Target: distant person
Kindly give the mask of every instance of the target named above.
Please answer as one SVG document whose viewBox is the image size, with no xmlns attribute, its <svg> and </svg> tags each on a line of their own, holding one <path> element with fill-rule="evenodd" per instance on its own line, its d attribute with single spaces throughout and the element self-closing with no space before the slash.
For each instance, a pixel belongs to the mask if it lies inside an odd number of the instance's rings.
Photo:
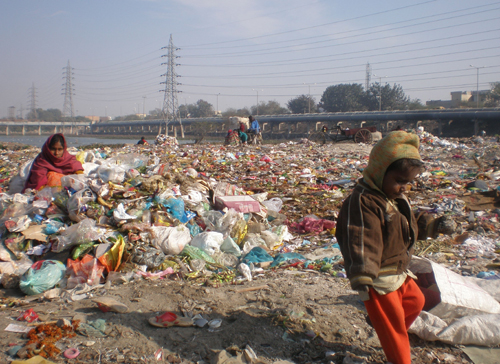
<svg viewBox="0 0 500 364">
<path fill-rule="evenodd" d="M 253 116 L 249 116 L 250 127 L 248 130 L 248 132 L 255 134 L 259 134 L 261 131 L 259 123 Z"/>
<path fill-rule="evenodd" d="M 328 131 L 328 127 L 325 125 L 323 125 L 322 130 L 323 133 L 327 133 Z"/>
<path fill-rule="evenodd" d="M 244 133 L 245 133 L 246 129 L 245 123 L 242 121 L 238 122 L 240 123 L 240 131 Z"/>
<path fill-rule="evenodd" d="M 242 144 L 247 144 L 248 139 L 248 135 L 240 130 L 241 129 L 238 129 L 238 133 L 240 140 Z"/>
<path fill-rule="evenodd" d="M 149 144 L 146 140 L 144 136 L 137 142 L 137 145 L 147 145 Z"/>
<path fill-rule="evenodd" d="M 61 177 L 65 175 L 76 174 L 83 174 L 83 169 L 82 164 L 72 155 L 67 150 L 67 144 L 63 134 L 54 134 L 47 139 L 42 148 L 42 150 L 35 159 L 31 167 L 30 172 L 26 181 L 23 192 L 27 189 L 39 190 L 46 186 L 51 187 L 61 186 Z"/>
</svg>

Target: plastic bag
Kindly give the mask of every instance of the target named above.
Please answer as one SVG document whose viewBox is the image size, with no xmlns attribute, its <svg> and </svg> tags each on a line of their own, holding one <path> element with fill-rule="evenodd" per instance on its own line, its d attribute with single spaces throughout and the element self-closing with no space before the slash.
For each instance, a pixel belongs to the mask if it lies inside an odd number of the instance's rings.
<svg viewBox="0 0 500 364">
<path fill-rule="evenodd" d="M 97 176 L 105 182 L 110 182 L 120 184 L 125 180 L 125 174 L 126 170 L 122 166 L 112 165 L 107 164 L 105 165 L 101 165 L 97 170 Z"/>
<path fill-rule="evenodd" d="M 241 251 L 239 247 L 234 241 L 231 237 L 226 237 L 219 249 L 223 252 L 234 255 L 234 256 L 239 257 L 241 256 Z"/>
<path fill-rule="evenodd" d="M 125 248 L 125 243 L 123 237 L 120 235 L 114 245 L 108 251 L 98 258 L 99 262 L 103 264 L 109 272 L 113 271 L 117 271 L 121 264 L 122 259 Z"/>
<path fill-rule="evenodd" d="M 28 295 L 36 295 L 54 287 L 64 276 L 66 268 L 62 262 L 50 260 L 43 260 L 35 263 L 28 270 L 21 278 L 20 284 L 20 288 L 22 292 Z"/>
<path fill-rule="evenodd" d="M 78 191 L 86 187 L 86 183 L 87 179 L 83 175 L 79 174 L 75 174 L 71 175 L 66 175 L 61 178 L 61 183 L 62 187 L 71 188 L 72 188 L 76 191 Z"/>
<path fill-rule="evenodd" d="M 263 202 L 261 203 L 269 209 L 267 210 L 272 210 L 276 212 L 278 212 L 281 210 L 283 203 L 283 202 L 280 198 L 276 197 L 269 200 Z"/>
<path fill-rule="evenodd" d="M 242 263 L 238 265 L 238 270 L 248 281 L 252 281 L 252 276 L 250 268 L 247 264 L 243 263 Z"/>
<path fill-rule="evenodd" d="M 132 256 L 133 256 L 132 261 L 137 264 L 142 265 L 146 265 L 149 269 L 153 269 L 158 267 L 164 262 L 165 258 L 165 254 L 161 250 L 148 246 L 146 247 L 137 247 L 133 249 Z"/>
<path fill-rule="evenodd" d="M 265 246 L 267 247 L 265 240 L 259 235 L 261 234 L 247 234 L 244 241 L 242 250 L 244 255 L 245 254 L 246 254 L 255 247 L 260 247 Z"/>
<path fill-rule="evenodd" d="M 211 263 L 215 263 L 214 259 L 210 256 L 204 251 L 196 247 L 190 245 L 186 245 L 182 251 L 181 254 L 182 255 L 190 257 L 192 259 L 200 259 L 205 261 L 206 262 Z"/>
<path fill-rule="evenodd" d="M 206 226 L 206 230 L 211 231 L 219 231 L 221 226 L 223 215 L 220 211 L 216 211 L 212 210 L 202 214 L 203 222 L 204 222 Z"/>
<path fill-rule="evenodd" d="M 189 229 L 183 225 L 179 225 L 175 227 L 156 226 L 152 226 L 151 228 L 154 238 L 152 242 L 153 246 L 163 251 L 163 253 L 171 255 L 178 255 L 191 240 L 191 235 Z"/>
<path fill-rule="evenodd" d="M 179 198 L 170 198 L 161 203 L 166 208 L 168 213 L 178 220 L 182 223 L 186 223 L 195 216 L 195 214 L 184 210 L 184 203 L 183 199 Z"/>
<path fill-rule="evenodd" d="M 242 263 L 249 264 L 251 263 L 255 264 L 265 262 L 270 262 L 274 261 L 274 258 L 266 252 L 263 248 L 259 247 L 255 247 L 242 259 Z"/>
<path fill-rule="evenodd" d="M 52 250 L 55 252 L 60 252 L 74 245 L 77 245 L 87 243 L 98 240 L 102 236 L 102 232 L 96 227 L 96 222 L 91 219 L 85 219 L 80 222 L 69 227 L 64 231 L 61 234 L 57 239 L 57 243 L 52 246 Z"/>
<path fill-rule="evenodd" d="M 66 288 L 71 289 L 75 287 L 79 284 L 83 284 L 87 283 L 88 285 L 92 286 L 96 285 L 100 283 L 100 279 L 102 275 L 105 268 L 97 259 L 88 254 L 80 260 L 74 260 L 68 259 L 67 264 L 70 275 L 68 279 Z"/>
<path fill-rule="evenodd" d="M 87 203 L 94 202 L 96 197 L 90 188 L 85 188 L 73 194 L 69 199 L 67 203 L 67 209 L 70 219 L 76 222 L 79 222 L 87 218 L 83 211 Z"/>
<path fill-rule="evenodd" d="M 215 253 L 220 251 L 220 246 L 222 245 L 224 238 L 222 233 L 216 232 L 203 232 L 194 237 L 190 244 L 191 246 L 196 247 L 204 251 L 208 254 L 211 255 Z"/>
<path fill-rule="evenodd" d="M 269 249 L 273 249 L 281 245 L 280 239 L 277 234 L 273 233 L 272 231 L 266 230 L 262 231 L 260 235 L 265 242 L 267 246 Z"/>
</svg>

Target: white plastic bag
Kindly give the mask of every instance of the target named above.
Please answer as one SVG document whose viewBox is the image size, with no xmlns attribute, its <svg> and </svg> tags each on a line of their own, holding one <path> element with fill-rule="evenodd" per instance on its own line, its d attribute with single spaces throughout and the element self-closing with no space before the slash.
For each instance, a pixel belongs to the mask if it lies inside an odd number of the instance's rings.
<svg viewBox="0 0 500 364">
<path fill-rule="evenodd" d="M 125 178 L 125 174 L 126 170 L 122 166 L 105 164 L 107 165 L 101 165 L 97 170 L 97 176 L 105 182 L 110 182 L 119 184 L 123 182 Z"/>
<path fill-rule="evenodd" d="M 152 226 L 151 229 L 153 233 L 153 239 L 152 244 L 157 248 L 162 250 L 164 254 L 173 255 L 178 255 L 184 248 L 184 246 L 190 243 L 191 239 L 190 231 L 185 225 L 179 225 L 175 227 L 157 226 Z"/>
<path fill-rule="evenodd" d="M 272 210 L 276 212 L 278 212 L 281 210 L 283 203 L 283 202 L 280 198 L 276 197 L 269 200 L 263 202 L 261 203 L 269 209 L 267 210 Z"/>
<path fill-rule="evenodd" d="M 76 191 L 79 191 L 86 187 L 87 183 L 87 179 L 85 176 L 77 174 L 72 174 L 74 175 L 66 175 L 62 177 L 61 178 L 61 183 L 62 187 L 65 187 L 72 188 Z"/>
<path fill-rule="evenodd" d="M 87 218 L 78 223 L 73 225 L 69 227 L 64 231 L 61 234 L 57 239 L 57 243 L 52 246 L 52 250 L 55 252 L 60 252 L 74 245 L 78 245 L 98 240 L 104 234 L 101 230 L 96 227 L 96 223 L 94 220 Z"/>
<path fill-rule="evenodd" d="M 208 254 L 211 255 L 215 253 L 220 251 L 220 247 L 224 240 L 223 234 L 218 232 L 204 232 L 195 236 L 191 241 L 190 245 L 198 248 L 204 251 Z"/>
</svg>

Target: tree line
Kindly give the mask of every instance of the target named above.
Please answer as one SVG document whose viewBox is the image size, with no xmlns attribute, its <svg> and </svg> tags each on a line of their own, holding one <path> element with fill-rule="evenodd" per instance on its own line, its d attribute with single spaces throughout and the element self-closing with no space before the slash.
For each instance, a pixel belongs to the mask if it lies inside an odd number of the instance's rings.
<svg viewBox="0 0 500 364">
<path fill-rule="evenodd" d="M 236 116 L 290 114 L 301 114 L 323 112 L 341 112 L 389 110 L 413 110 L 426 108 L 419 99 L 411 99 L 405 93 L 402 87 L 397 84 L 392 85 L 377 83 L 372 84 L 366 91 L 360 83 L 332 85 L 326 88 L 319 101 L 309 95 L 301 95 L 291 99 L 286 103 L 286 107 L 282 107 L 277 101 L 271 100 L 266 102 L 262 101 L 257 105 L 237 109 L 229 108 L 222 113 L 221 117 Z M 215 109 L 213 105 L 201 99 L 191 104 L 181 104 L 178 109 L 181 119 L 215 116 Z M 72 118 L 64 117 L 59 109 L 37 109 L 35 114 L 32 110 L 25 119 L 31 120 L 54 121 L 72 121 Z M 500 107 L 500 82 L 491 83 L 491 89 L 479 106 L 486 107 Z M 163 118 L 162 110 L 157 108 L 151 111 L 144 119 L 146 120 Z M 117 117 L 113 120 L 121 121 L 137 120 L 138 116 L 134 114 Z M 477 107 L 472 100 L 461 105 L 465 107 Z M 91 121 L 82 116 L 76 116 L 75 121 Z"/>
</svg>

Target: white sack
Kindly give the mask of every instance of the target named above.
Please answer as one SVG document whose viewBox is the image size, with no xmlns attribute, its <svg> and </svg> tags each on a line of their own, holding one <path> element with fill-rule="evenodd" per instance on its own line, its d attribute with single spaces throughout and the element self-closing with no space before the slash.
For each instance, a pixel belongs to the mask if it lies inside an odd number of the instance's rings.
<svg viewBox="0 0 500 364">
<path fill-rule="evenodd" d="M 415 334 L 421 338 L 428 341 L 440 341 L 448 344 L 457 345 L 467 345 L 494 346 L 500 344 L 500 314 L 489 314 L 464 317 L 454 321 L 449 325 L 444 321 L 438 317 L 422 310 L 420 315 L 415 321 L 409 329 L 409 333 Z"/>
<path fill-rule="evenodd" d="M 409 269 L 415 274 L 422 273 L 433 273 L 440 293 L 441 302 L 428 312 L 444 320 L 474 315 L 481 315 L 487 313 L 500 314 L 500 303 L 479 286 L 465 277 L 461 276 L 442 266 L 427 259 L 413 256 Z"/>
</svg>

